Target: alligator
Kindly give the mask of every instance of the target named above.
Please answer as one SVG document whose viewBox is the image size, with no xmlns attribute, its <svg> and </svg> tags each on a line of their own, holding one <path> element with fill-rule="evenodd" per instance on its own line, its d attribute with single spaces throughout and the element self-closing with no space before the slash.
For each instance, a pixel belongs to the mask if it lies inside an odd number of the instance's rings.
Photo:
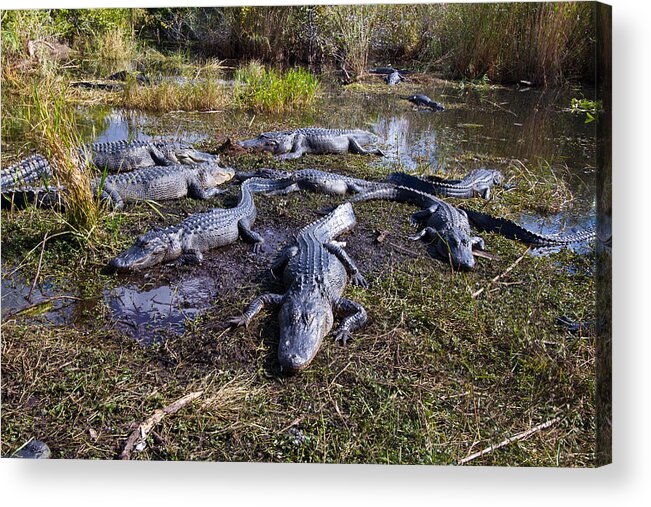
<svg viewBox="0 0 651 507">
<path fill-rule="evenodd" d="M 102 200 L 106 200 L 113 208 L 120 209 L 127 203 L 149 200 L 169 200 L 187 196 L 197 199 L 208 199 L 222 192 L 217 186 L 231 179 L 234 175 L 234 169 L 220 167 L 216 162 L 190 165 L 154 166 L 117 174 L 108 175 L 104 178 L 95 178 L 92 183 L 92 191 Z M 65 190 L 64 186 L 48 187 L 21 187 L 2 192 L 2 206 L 13 205 L 20 207 L 29 204 L 39 207 L 50 207 L 60 204 L 60 196 Z"/>
<path fill-rule="evenodd" d="M 15 186 L 23 185 L 32 182 L 41 178 L 47 178 L 51 177 L 52 171 L 49 163 L 41 154 L 35 154 L 1 171 L 0 176 L 0 188 L 4 191 Z"/>
<path fill-rule="evenodd" d="M 273 153 L 278 160 L 296 159 L 307 153 L 321 154 L 332 153 L 338 154 L 351 152 L 358 154 L 373 154 L 384 156 L 383 152 L 376 148 L 365 149 L 363 146 L 376 143 L 378 139 L 374 134 L 361 130 L 347 130 L 312 128 L 305 128 L 287 131 L 263 133 L 256 138 L 237 143 L 244 148 Z"/>
<path fill-rule="evenodd" d="M 48 459 L 51 455 L 50 449 L 47 444 L 39 440 L 31 440 L 19 449 L 11 456 L 12 458 L 35 459 Z"/>
<path fill-rule="evenodd" d="M 335 339 L 345 344 L 351 336 L 352 332 L 366 324 L 367 317 L 365 309 L 357 303 L 342 297 L 346 284 L 350 280 L 353 285 L 367 287 L 366 281 L 343 248 L 344 244 L 334 241 L 336 237 L 354 227 L 356 220 L 352 205 L 345 202 L 330 213 L 300 230 L 294 241 L 282 249 L 272 266 L 272 273 L 283 272 L 283 282 L 286 289 L 284 294 L 267 293 L 255 299 L 241 316 L 232 318 L 229 322 L 232 327 L 247 326 L 264 305 L 280 306 L 279 319 L 280 331 L 278 358 L 281 372 L 292 373 L 307 367 L 316 355 L 324 338 L 333 327 L 333 310 L 348 313 L 335 333 Z"/>
<path fill-rule="evenodd" d="M 157 165 L 190 164 L 219 161 L 217 156 L 195 150 L 189 143 L 177 141 L 156 141 L 120 140 L 116 141 L 87 144 L 79 148 L 79 153 L 96 166 L 99 170 L 111 173 Z"/>
<path fill-rule="evenodd" d="M 493 185 L 500 185 L 504 182 L 504 177 L 500 171 L 481 168 L 470 171 L 462 180 L 447 180 L 433 176 L 431 182 L 418 177 L 400 172 L 392 173 L 386 180 L 397 185 L 416 189 L 422 192 L 456 198 L 470 198 L 479 196 L 487 200 L 490 198 L 490 190 Z"/>
<path fill-rule="evenodd" d="M 177 260 L 183 264 L 201 264 L 204 251 L 233 243 L 241 238 L 254 244 L 253 250 L 256 254 L 262 251 L 264 240 L 261 235 L 251 230 L 256 217 L 256 209 L 253 199 L 253 193 L 267 191 L 278 187 L 279 183 L 273 180 L 258 178 L 251 178 L 243 183 L 240 188 L 240 199 L 234 209 L 214 208 L 207 212 L 193 214 L 182 222 L 162 229 L 154 229 L 138 237 L 134 245 L 111 260 L 109 264 L 110 268 L 120 271 L 142 270 L 162 262 Z"/>
<path fill-rule="evenodd" d="M 439 103 L 434 101 L 427 96 L 423 94 L 416 94 L 414 95 L 401 97 L 402 99 L 407 100 L 419 107 L 423 107 L 428 108 L 435 111 L 441 111 L 445 110 L 444 106 Z"/>
<path fill-rule="evenodd" d="M 334 195 L 344 195 L 348 193 L 361 193 L 388 185 L 383 182 L 369 181 L 314 169 L 304 169 L 293 172 L 281 171 L 267 168 L 263 168 L 254 173 L 238 173 L 238 179 L 245 179 L 249 177 L 262 177 L 286 182 L 286 186 L 266 193 L 266 195 L 284 195 L 295 191 L 306 190 Z"/>
<path fill-rule="evenodd" d="M 393 73 L 397 72 L 403 75 L 409 74 L 414 72 L 414 71 L 402 69 L 398 69 L 391 67 L 376 67 L 368 70 L 369 73 L 374 74 L 389 75 Z"/>
<path fill-rule="evenodd" d="M 378 199 L 405 202 L 417 205 L 424 209 L 413 214 L 411 218 L 412 224 L 424 223 L 425 227 L 409 239 L 415 240 L 424 239 L 432 239 L 435 257 L 448 262 L 456 269 L 469 270 L 474 269 L 475 261 L 473 253 L 474 247 L 484 251 L 485 246 L 482 238 L 472 236 L 469 221 L 465 212 L 434 196 L 411 188 L 398 186 L 388 186 L 354 196 L 350 201 L 355 202 Z"/>
<path fill-rule="evenodd" d="M 385 80 L 385 81 L 389 86 L 393 86 L 398 84 L 403 80 L 405 79 L 403 75 L 399 72 L 395 71 L 391 73 L 386 75 Z"/>
<path fill-rule="evenodd" d="M 461 208 L 475 227 L 482 232 L 494 232 L 503 236 L 509 239 L 518 240 L 535 248 L 539 248 L 559 246 L 566 246 L 574 243 L 591 241 L 595 240 L 596 236 L 595 230 L 589 229 L 566 235 L 548 234 L 540 234 L 529 230 L 508 219 L 496 217 L 480 212 L 465 208 Z"/>
</svg>

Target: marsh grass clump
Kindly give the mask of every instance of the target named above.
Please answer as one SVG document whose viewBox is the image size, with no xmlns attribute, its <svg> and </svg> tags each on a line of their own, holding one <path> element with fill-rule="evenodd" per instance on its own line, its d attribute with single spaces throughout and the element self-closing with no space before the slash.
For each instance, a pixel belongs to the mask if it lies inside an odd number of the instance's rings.
<svg viewBox="0 0 651 507">
<path fill-rule="evenodd" d="M 235 80 L 241 83 L 235 90 L 236 99 L 241 106 L 259 112 L 282 112 L 291 111 L 310 106 L 317 98 L 320 87 L 318 78 L 310 71 L 300 68 L 291 69 L 284 73 L 273 69 L 267 69 L 259 63 L 254 61 L 238 69 L 235 74 Z"/>
<path fill-rule="evenodd" d="M 95 230 L 102 214 L 102 208 L 92 191 L 91 182 L 94 174 L 89 161 L 79 156 L 76 148 L 82 144 L 73 109 L 67 105 L 63 88 L 52 87 L 45 85 L 41 87 L 35 86 L 33 93 L 33 105 L 34 113 L 31 117 L 32 127 L 41 138 L 43 155 L 49 160 L 52 167 L 54 182 L 65 186 L 67 191 L 62 194 L 62 198 L 66 222 L 70 231 L 88 240 Z"/>
<path fill-rule="evenodd" d="M 123 107 L 131 109 L 139 109 L 158 112 L 167 112 L 180 110 L 187 111 L 207 111 L 221 109 L 229 103 L 229 94 L 223 85 L 212 79 L 183 82 L 166 81 L 150 86 L 141 86 L 134 80 L 129 80 L 119 102 Z"/>
</svg>

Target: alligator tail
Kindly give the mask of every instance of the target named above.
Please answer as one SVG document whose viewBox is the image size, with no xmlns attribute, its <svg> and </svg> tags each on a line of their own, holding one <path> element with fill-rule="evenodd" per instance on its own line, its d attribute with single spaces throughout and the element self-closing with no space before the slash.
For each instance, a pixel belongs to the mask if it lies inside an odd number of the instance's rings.
<svg viewBox="0 0 651 507">
<path fill-rule="evenodd" d="M 466 213 L 469 219 L 476 228 L 482 232 L 495 232 L 509 239 L 517 240 L 533 246 L 561 246 L 581 242 L 591 241 L 596 238 L 595 231 L 591 229 L 568 235 L 548 235 L 536 233 L 527 229 L 508 219 L 495 217 L 487 214 L 465 208 L 460 208 Z"/>
</svg>

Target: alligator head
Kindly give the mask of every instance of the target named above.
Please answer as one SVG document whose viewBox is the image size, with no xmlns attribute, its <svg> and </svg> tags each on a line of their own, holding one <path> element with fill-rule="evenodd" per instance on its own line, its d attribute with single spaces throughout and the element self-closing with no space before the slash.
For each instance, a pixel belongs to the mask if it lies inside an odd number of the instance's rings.
<svg viewBox="0 0 651 507">
<path fill-rule="evenodd" d="M 235 174 L 235 169 L 228 167 L 220 167 L 217 163 L 205 165 L 207 166 L 199 170 L 198 175 L 201 182 L 204 188 L 212 188 L 232 179 Z"/>
<path fill-rule="evenodd" d="M 237 144 L 247 149 L 258 151 L 270 152 L 276 155 L 279 154 L 283 154 L 291 152 L 295 135 L 291 132 L 272 132 L 270 133 L 264 133 L 253 139 L 238 142 Z"/>
<path fill-rule="evenodd" d="M 279 314 L 280 330 L 278 356 L 281 372 L 292 373 L 304 369 L 314 358 L 324 338 L 332 328 L 334 318 L 331 306 L 318 289 L 310 291 L 305 291 L 298 294 L 289 294 L 282 306 Z"/>
<path fill-rule="evenodd" d="M 111 260 L 109 264 L 110 267 L 120 272 L 145 269 L 168 259 L 174 258 L 181 254 L 181 248 L 180 241 L 177 234 L 169 234 L 161 230 L 153 230 L 142 235 L 136 240 L 135 244 Z"/>
<path fill-rule="evenodd" d="M 438 239 L 435 244 L 436 254 L 443 260 L 451 263 L 454 268 L 461 270 L 468 271 L 473 269 L 475 265 L 475 259 L 473 253 L 473 239 L 468 236 L 465 232 L 453 229 L 444 232 Z"/>
<path fill-rule="evenodd" d="M 158 149 L 163 153 L 163 155 L 174 163 L 179 164 L 194 164 L 208 162 L 219 162 L 219 157 L 214 155 L 197 150 L 189 144 L 185 142 L 173 142 L 169 143 L 163 143 L 157 144 Z"/>
</svg>

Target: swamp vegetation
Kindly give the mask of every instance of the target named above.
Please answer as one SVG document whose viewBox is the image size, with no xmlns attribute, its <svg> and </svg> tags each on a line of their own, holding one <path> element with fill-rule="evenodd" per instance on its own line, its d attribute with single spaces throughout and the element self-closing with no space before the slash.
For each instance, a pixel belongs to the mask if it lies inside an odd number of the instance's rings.
<svg viewBox="0 0 651 507">
<path fill-rule="evenodd" d="M 483 234 L 491 258 L 479 258 L 475 271 L 459 272 L 429 256 L 427 245 L 409 241 L 411 206 L 386 201 L 356 204 L 357 227 L 343 238 L 370 288 L 347 287 L 346 295 L 366 307 L 370 321 L 345 348 L 327 339 L 309 369 L 291 377 L 281 375 L 275 362 L 278 338 L 276 313 L 268 311 L 244 330 L 229 330 L 226 323 L 256 296 L 281 286 L 268 271 L 274 256 L 296 230 L 317 218 L 317 211 L 345 199 L 301 192 L 281 197 L 255 196 L 259 215 L 254 228 L 266 239 L 266 251 L 255 256 L 242 241 L 209 253 L 200 267 L 165 265 L 131 275 L 108 274 L 105 264 L 144 231 L 177 223 L 196 211 L 236 204 L 237 184 L 210 201 L 143 202 L 120 211 L 107 209 L 87 193 L 89 170 L 69 158 L 70 147 L 95 140 L 178 138 L 221 156 L 222 164 L 244 171 L 267 167 L 291 170 L 312 167 L 379 181 L 394 170 L 456 178 L 481 165 L 502 170 L 510 187 L 494 189 L 490 202 L 450 200 L 551 233 L 594 224 L 595 216 L 595 121 L 585 122 L 598 108 L 591 79 L 594 38 L 590 5 L 580 3 L 555 4 L 347 6 L 15 11 L 2 12 L 2 167 L 38 151 L 57 163 L 55 178 L 79 189 L 64 212 L 32 208 L 2 212 L 2 456 L 8 456 L 33 437 L 47 441 L 54 458 L 116 459 L 130 433 L 153 413 L 192 393 L 197 399 L 162 419 L 133 459 L 357 463 L 459 464 L 506 465 L 595 466 L 595 338 L 556 326 L 559 315 L 583 322 L 595 319 L 594 250 L 589 246 L 540 254 L 494 234 Z M 227 150 L 225 142 L 307 125 L 375 131 L 388 157 L 311 155 L 284 164 L 268 156 Z M 369 66 L 390 64 L 417 71 L 394 89 L 366 71 Z M 447 107 L 441 114 L 417 111 L 399 96 L 424 92 Z M 122 88 L 110 90 L 72 86 L 77 81 L 102 82 L 112 73 L 127 69 L 131 74 Z M 479 456 L 474 454 L 528 430 L 531 434 Z M 153 82 L 144 87 L 134 77 L 145 73 Z"/>
</svg>

